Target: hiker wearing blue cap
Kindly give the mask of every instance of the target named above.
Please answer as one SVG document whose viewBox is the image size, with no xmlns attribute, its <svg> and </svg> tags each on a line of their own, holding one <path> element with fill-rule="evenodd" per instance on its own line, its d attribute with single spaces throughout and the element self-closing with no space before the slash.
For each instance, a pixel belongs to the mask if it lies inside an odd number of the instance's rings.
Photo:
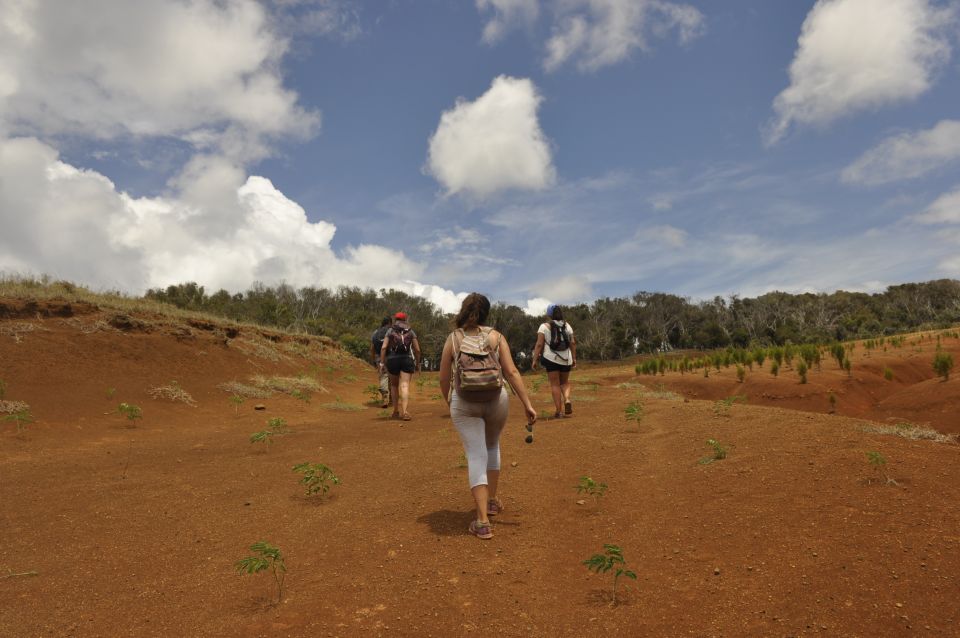
<svg viewBox="0 0 960 638">
<path fill-rule="evenodd" d="M 535 371 L 541 364 L 547 372 L 555 407 L 554 418 L 566 417 L 572 414 L 572 406 L 570 395 L 569 373 L 576 364 L 576 343 L 572 327 L 563 320 L 562 310 L 558 304 L 551 304 L 547 307 L 546 316 L 547 320 L 538 329 L 537 342 L 534 349 L 532 366 Z"/>
</svg>

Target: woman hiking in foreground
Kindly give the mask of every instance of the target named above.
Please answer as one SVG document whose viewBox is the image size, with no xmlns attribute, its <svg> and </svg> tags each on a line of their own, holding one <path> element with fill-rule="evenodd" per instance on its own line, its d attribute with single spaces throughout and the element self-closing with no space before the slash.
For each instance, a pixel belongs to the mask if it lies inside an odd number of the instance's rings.
<svg viewBox="0 0 960 638">
<path fill-rule="evenodd" d="M 440 362 L 440 389 L 450 408 L 451 418 L 461 438 L 467 460 L 470 485 L 476 508 L 476 516 L 467 529 L 481 539 L 490 539 L 493 535 L 489 517 L 503 512 L 503 504 L 497 496 L 501 463 L 499 439 L 508 417 L 509 399 L 503 380 L 509 383 L 523 405 L 529 427 L 536 421 L 537 414 L 526 392 L 522 378 L 514 363 L 507 339 L 497 331 L 485 325 L 491 304 L 486 296 L 471 292 L 464 300 L 460 311 L 454 321 L 456 328 L 446 339 Z"/>
</svg>

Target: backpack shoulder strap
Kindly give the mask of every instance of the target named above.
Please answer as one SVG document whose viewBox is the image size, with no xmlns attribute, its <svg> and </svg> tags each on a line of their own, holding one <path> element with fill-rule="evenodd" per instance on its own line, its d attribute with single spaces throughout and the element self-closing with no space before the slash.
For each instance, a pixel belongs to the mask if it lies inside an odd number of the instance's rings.
<svg viewBox="0 0 960 638">
<path fill-rule="evenodd" d="M 454 358 L 458 357 L 460 350 L 464 334 L 462 328 L 458 328 L 451 333 L 452 344 L 454 349 Z"/>
<path fill-rule="evenodd" d="M 485 338 L 488 348 L 490 345 L 489 340 L 490 334 L 495 330 L 491 327 L 482 327 L 481 332 Z M 499 352 L 499 348 L 503 335 L 498 332 L 498 337 L 495 347 L 494 345 L 491 349 L 492 352 Z"/>
</svg>

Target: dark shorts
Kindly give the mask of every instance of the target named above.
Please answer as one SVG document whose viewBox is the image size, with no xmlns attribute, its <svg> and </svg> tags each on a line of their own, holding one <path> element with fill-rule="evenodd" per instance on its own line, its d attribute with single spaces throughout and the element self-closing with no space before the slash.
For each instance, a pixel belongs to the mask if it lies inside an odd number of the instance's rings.
<svg viewBox="0 0 960 638">
<path fill-rule="evenodd" d="M 541 356 L 540 363 L 544 369 L 548 372 L 564 372 L 569 373 L 573 367 L 569 365 L 564 365 L 558 364 L 546 359 L 545 357 Z"/>
<path fill-rule="evenodd" d="M 403 372 L 413 374 L 416 369 L 416 365 L 414 359 L 410 357 L 404 357 L 390 358 L 388 357 L 386 361 L 386 366 L 389 374 L 396 376 Z"/>
</svg>

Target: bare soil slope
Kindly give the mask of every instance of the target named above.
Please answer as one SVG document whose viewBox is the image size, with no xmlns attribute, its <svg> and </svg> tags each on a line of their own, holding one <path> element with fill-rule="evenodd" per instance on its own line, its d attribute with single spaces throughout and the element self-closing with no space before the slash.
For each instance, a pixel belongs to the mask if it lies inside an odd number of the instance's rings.
<svg viewBox="0 0 960 638">
<path fill-rule="evenodd" d="M 466 535 L 471 507 L 461 449 L 431 375 L 413 389 L 412 422 L 392 421 L 364 402 L 374 371 L 326 343 L 196 320 L 196 325 L 147 316 L 119 316 L 90 307 L 64 309 L 7 301 L 0 322 L 0 373 L 8 401 L 25 401 L 36 420 L 17 435 L 13 422 L 0 422 L 0 635 L 5 636 L 785 636 L 954 636 L 960 634 L 960 505 L 953 489 L 960 483 L 960 446 L 867 433 L 864 419 L 824 414 L 827 405 L 785 375 L 771 382 L 755 372 L 742 391 L 729 371 L 704 380 L 692 377 L 637 378 L 626 365 L 577 370 L 574 418 L 538 423 L 535 443 L 525 446 L 518 405 L 503 438 L 503 512 L 490 542 Z M 953 382 L 912 381 L 928 391 L 929 405 L 896 399 L 907 384 L 857 382 L 858 363 L 849 387 L 833 383 L 841 413 L 859 397 L 880 416 L 918 408 L 932 416 L 952 401 Z M 232 565 L 259 539 L 281 547 L 288 567 L 281 603 L 269 575 L 239 576 Z M 591 574 L 580 564 L 607 543 L 619 544 L 639 580 L 621 581 L 617 607 L 609 606 L 611 577 Z M 306 497 L 290 468 L 301 461 L 326 462 L 343 480 L 326 498 Z M 235 414 L 223 383 L 272 383 L 285 391 L 243 403 Z M 294 430 L 269 444 L 250 444 L 249 436 L 278 415 Z M 580 505 L 574 487 L 584 474 L 610 485 L 606 497 Z M 189 392 L 195 405 L 150 396 L 160 386 Z M 539 376 L 527 378 L 540 408 L 549 409 L 549 389 Z M 718 415 L 714 399 L 748 393 L 749 401 Z M 144 415 L 131 426 L 115 409 L 120 401 L 139 405 Z M 307 402 L 289 395 L 293 378 L 313 389 Z M 727 458 L 707 463 L 711 438 L 728 449 Z M 639 423 L 623 418 L 629 402 L 643 403 Z M 879 451 L 888 463 L 877 470 L 866 461 L 866 451 Z M 655 387 L 660 383 L 698 396 L 690 400 Z"/>
</svg>

